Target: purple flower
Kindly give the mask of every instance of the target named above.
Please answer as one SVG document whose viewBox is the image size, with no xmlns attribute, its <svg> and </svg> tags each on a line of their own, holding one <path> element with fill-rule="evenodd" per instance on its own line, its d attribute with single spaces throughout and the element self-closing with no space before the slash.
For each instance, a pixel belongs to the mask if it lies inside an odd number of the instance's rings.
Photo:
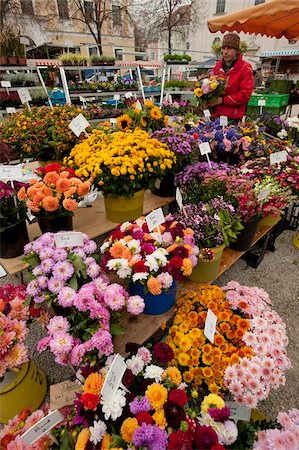
<svg viewBox="0 0 299 450">
<path fill-rule="evenodd" d="M 48 289 L 54 294 L 59 294 L 59 293 L 64 286 L 64 282 L 57 278 L 53 277 L 49 279 L 48 284 Z"/>
<path fill-rule="evenodd" d="M 53 335 L 53 336 L 50 342 L 50 349 L 54 354 L 56 356 L 65 354 L 69 354 L 71 352 L 73 344 L 73 337 L 68 334 L 64 332 L 58 332 Z"/>
<path fill-rule="evenodd" d="M 42 273 L 46 273 L 45 274 L 52 272 L 52 271 L 54 264 L 54 260 L 49 258 L 48 258 L 46 259 L 45 259 L 41 262 L 40 267 L 42 271 Z"/>
<path fill-rule="evenodd" d="M 58 302 L 61 306 L 65 307 L 69 307 L 73 306 L 74 300 L 76 295 L 76 291 L 71 288 L 67 286 L 64 286 L 60 291 L 58 295 Z"/>
<path fill-rule="evenodd" d="M 99 275 L 100 269 L 99 265 L 95 262 L 91 263 L 92 264 L 87 265 L 87 269 L 86 270 L 89 277 L 93 279 L 97 277 Z"/>
<path fill-rule="evenodd" d="M 74 268 L 72 264 L 70 262 L 66 261 L 59 261 L 54 265 L 53 270 L 53 276 L 63 281 L 65 281 L 71 278 L 74 272 Z"/>
<path fill-rule="evenodd" d="M 36 281 L 37 282 L 40 289 L 46 289 L 48 285 L 48 278 L 45 276 L 41 276 L 37 278 Z"/>
<path fill-rule="evenodd" d="M 138 399 L 138 397 L 135 397 L 133 401 L 129 403 L 130 411 L 134 415 L 142 411 L 150 411 L 151 407 L 149 400 L 144 396 L 145 397 L 141 397 L 141 399 Z"/>
<path fill-rule="evenodd" d="M 67 257 L 67 251 L 63 248 L 57 248 L 54 252 L 52 258 L 53 256 L 54 261 L 62 261 L 66 259 Z"/>
<path fill-rule="evenodd" d="M 167 447 L 167 431 L 161 429 L 155 425 L 149 425 L 143 422 L 142 425 L 134 431 L 133 436 L 133 444 L 137 447 L 144 447 L 150 450 L 165 450 Z"/>
<path fill-rule="evenodd" d="M 71 354 L 70 363 L 75 366 L 79 366 L 81 364 L 84 354 L 85 356 L 86 350 L 84 344 L 81 344 L 74 346 L 71 352 Z"/>
<path fill-rule="evenodd" d="M 55 252 L 53 248 L 49 247 L 44 247 L 46 248 L 42 248 L 39 253 L 39 258 L 42 260 L 49 258 L 52 258 L 54 253 Z"/>
</svg>

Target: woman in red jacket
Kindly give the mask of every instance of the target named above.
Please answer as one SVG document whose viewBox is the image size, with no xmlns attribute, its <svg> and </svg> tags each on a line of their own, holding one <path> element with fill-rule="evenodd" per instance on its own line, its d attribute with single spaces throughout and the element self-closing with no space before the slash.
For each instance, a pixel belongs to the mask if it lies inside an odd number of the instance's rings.
<svg viewBox="0 0 299 450">
<path fill-rule="evenodd" d="M 224 76 L 227 80 L 225 91 L 223 96 L 219 97 L 208 106 L 212 107 L 212 117 L 227 116 L 230 122 L 237 123 L 245 115 L 246 107 L 254 87 L 254 80 L 252 66 L 247 62 L 243 60 L 242 55 L 239 48 L 240 44 L 240 37 L 235 33 L 229 33 L 224 36 L 222 44 L 222 58 L 216 65 L 212 72 L 216 75 Z"/>
</svg>

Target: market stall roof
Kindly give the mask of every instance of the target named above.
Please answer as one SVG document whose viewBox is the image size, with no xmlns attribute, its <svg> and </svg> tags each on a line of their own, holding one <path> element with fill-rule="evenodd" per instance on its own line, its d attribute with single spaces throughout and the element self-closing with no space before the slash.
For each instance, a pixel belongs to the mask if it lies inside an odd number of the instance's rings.
<svg viewBox="0 0 299 450">
<path fill-rule="evenodd" d="M 154 67 L 158 68 L 162 67 L 162 63 L 159 61 L 152 60 L 150 61 L 125 61 L 121 60 L 123 61 L 115 61 L 115 65 L 118 66 L 125 66 L 138 67 L 136 66 L 143 67 L 149 67 L 154 68 Z"/>
<path fill-rule="evenodd" d="M 208 21 L 208 27 L 210 31 L 214 33 L 218 31 L 224 33 L 227 31 L 243 32 L 253 34 L 259 34 L 278 38 L 285 37 L 290 40 L 299 40 L 299 0 L 271 0 L 271 1 L 235 12 L 231 14 L 224 15 Z"/>
<path fill-rule="evenodd" d="M 269 52 L 265 52 L 261 53 L 261 57 L 265 57 L 288 56 L 299 56 L 299 48 L 297 49 L 291 50 L 273 51 Z"/>
</svg>

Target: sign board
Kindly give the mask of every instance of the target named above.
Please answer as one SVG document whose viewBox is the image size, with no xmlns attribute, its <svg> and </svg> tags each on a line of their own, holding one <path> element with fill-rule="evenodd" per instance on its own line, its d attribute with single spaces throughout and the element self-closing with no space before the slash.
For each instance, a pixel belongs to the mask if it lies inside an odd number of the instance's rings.
<svg viewBox="0 0 299 450">
<path fill-rule="evenodd" d="M 127 366 L 123 359 L 117 354 L 114 360 L 111 365 L 104 382 L 101 393 L 102 397 L 107 400 L 111 400 L 114 396 L 117 390 L 122 384 L 122 378 L 124 373 L 127 368 Z"/>
<path fill-rule="evenodd" d="M 221 116 L 220 117 L 220 126 L 224 127 L 228 125 L 228 120 L 227 116 L 223 116 L 225 115 Z"/>
<path fill-rule="evenodd" d="M 72 120 L 69 125 L 69 126 L 73 132 L 78 138 L 82 132 L 85 132 L 85 129 L 90 126 L 90 125 L 86 118 L 81 114 L 80 114 Z"/>
<path fill-rule="evenodd" d="M 288 161 L 287 160 L 287 153 L 285 150 L 270 154 L 270 165 L 279 164 L 282 162 Z"/>
<path fill-rule="evenodd" d="M 159 208 L 150 213 L 146 216 L 146 221 L 150 232 L 159 226 L 159 225 L 164 223 L 165 221 L 164 214 L 162 208 Z"/>
<path fill-rule="evenodd" d="M 142 108 L 141 104 L 139 100 L 137 100 L 135 105 L 135 109 L 139 109 L 141 112 Z"/>
<path fill-rule="evenodd" d="M 206 110 L 203 110 L 204 117 L 205 117 L 209 118 L 211 115 L 210 111 L 208 109 L 204 109 Z"/>
<path fill-rule="evenodd" d="M 11 82 L 9 81 L 1 81 L 1 87 L 7 88 L 11 87 Z"/>
<path fill-rule="evenodd" d="M 71 231 L 69 232 L 59 232 L 55 234 L 55 244 L 57 248 L 74 247 L 79 247 L 84 245 L 83 235 L 81 232 Z"/>
<path fill-rule="evenodd" d="M 12 114 L 16 113 L 16 108 L 14 107 L 6 107 L 6 110 L 7 114 Z"/>
<path fill-rule="evenodd" d="M 271 191 L 271 188 L 266 188 L 259 192 L 259 193 L 257 197 L 258 201 L 261 201 L 267 198 L 269 195 Z"/>
<path fill-rule="evenodd" d="M 264 99 L 259 99 L 258 102 L 258 106 L 265 106 L 266 104 L 266 100 Z"/>
<path fill-rule="evenodd" d="M 76 398 L 76 393 L 82 392 L 82 383 L 76 379 L 76 381 L 66 380 L 66 381 L 56 384 L 50 386 L 50 406 L 51 410 L 58 409 L 69 405 L 73 405 L 74 401 Z"/>
<path fill-rule="evenodd" d="M 28 89 L 26 88 L 20 88 L 22 89 L 18 89 L 17 92 L 19 96 L 22 103 L 23 104 L 28 102 L 32 100 L 31 96 Z"/>
<path fill-rule="evenodd" d="M 24 45 L 30 45 L 30 42 L 28 38 L 24 36 L 20 37 L 20 43 Z"/>
<path fill-rule="evenodd" d="M 110 123 L 112 124 L 116 124 L 117 123 L 117 119 L 115 118 L 110 118 Z"/>
<path fill-rule="evenodd" d="M 251 414 L 251 410 L 248 408 L 236 402 L 232 401 L 226 401 L 225 403 L 230 409 L 231 413 L 229 418 L 235 421 L 236 422 L 239 420 L 250 421 Z"/>
<path fill-rule="evenodd" d="M 211 343 L 214 343 L 214 337 L 216 330 L 217 317 L 209 308 L 208 311 L 207 316 L 206 318 L 204 330 L 204 334 Z"/>
<path fill-rule="evenodd" d="M 21 165 L 16 166 L 6 165 L 0 165 L 0 179 L 3 180 L 18 180 L 22 179 L 23 176 L 22 167 Z"/>
<path fill-rule="evenodd" d="M 211 150 L 209 142 L 204 142 L 199 144 L 199 148 L 201 155 L 205 155 L 212 152 L 211 151 Z"/>
<path fill-rule="evenodd" d="M 113 98 L 115 99 L 113 100 L 119 101 L 120 99 L 120 95 L 118 94 L 114 94 Z"/>
<path fill-rule="evenodd" d="M 64 416 L 57 410 L 55 410 L 43 418 L 25 432 L 22 436 L 22 440 L 29 445 L 31 445 L 43 436 L 49 434 L 50 432 L 56 425 L 64 420 Z"/>
</svg>

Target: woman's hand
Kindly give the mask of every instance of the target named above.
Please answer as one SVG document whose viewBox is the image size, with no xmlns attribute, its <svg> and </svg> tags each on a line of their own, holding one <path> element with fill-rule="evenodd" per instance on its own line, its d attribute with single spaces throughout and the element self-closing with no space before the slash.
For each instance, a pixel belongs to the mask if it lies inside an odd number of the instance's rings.
<svg viewBox="0 0 299 450">
<path fill-rule="evenodd" d="M 215 106 L 220 105 L 223 103 L 223 97 L 219 97 L 215 99 L 208 103 L 208 106 L 211 107 Z"/>
</svg>

